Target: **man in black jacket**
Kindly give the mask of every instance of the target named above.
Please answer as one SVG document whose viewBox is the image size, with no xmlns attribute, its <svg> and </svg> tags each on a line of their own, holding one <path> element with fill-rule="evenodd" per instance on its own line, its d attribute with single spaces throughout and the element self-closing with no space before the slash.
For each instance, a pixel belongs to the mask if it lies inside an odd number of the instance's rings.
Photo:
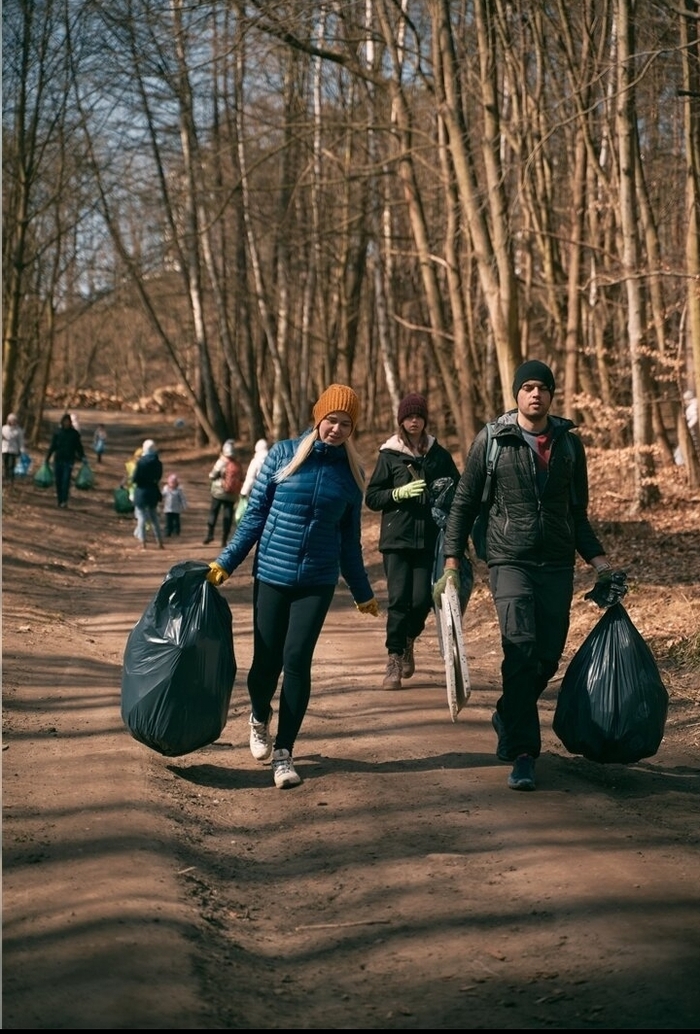
<svg viewBox="0 0 700 1034">
<path fill-rule="evenodd" d="M 588 484 L 584 446 L 578 436 L 573 435 L 573 451 L 562 440 L 575 427 L 571 420 L 549 415 L 556 384 L 550 367 L 536 359 L 524 362 L 516 372 L 512 391 L 518 407 L 499 418 L 493 432 L 499 439 L 498 458 L 494 469 L 486 535 L 486 559 L 502 637 L 502 692 L 492 719 L 498 738 L 497 759 L 514 764 L 507 784 L 518 791 L 535 789 L 534 763 L 542 748 L 537 702 L 556 671 L 566 642 L 573 591 L 574 566 L 577 553 L 595 569 L 599 580 L 591 596 L 601 607 L 617 603 L 626 590 L 623 574 L 614 572 L 588 519 Z M 459 590 L 459 561 L 480 508 L 486 476 L 486 428 L 474 440 L 450 510 L 444 541 L 445 571 L 434 587 L 434 600 L 439 606 L 447 579 L 453 579 Z"/>
<path fill-rule="evenodd" d="M 46 458 L 47 463 L 54 457 L 54 475 L 58 506 L 64 509 L 67 505 L 70 489 L 72 469 L 76 461 L 82 461 L 86 459 L 80 432 L 74 427 L 70 413 L 65 413 L 62 417 L 57 431 L 53 434 Z"/>
</svg>

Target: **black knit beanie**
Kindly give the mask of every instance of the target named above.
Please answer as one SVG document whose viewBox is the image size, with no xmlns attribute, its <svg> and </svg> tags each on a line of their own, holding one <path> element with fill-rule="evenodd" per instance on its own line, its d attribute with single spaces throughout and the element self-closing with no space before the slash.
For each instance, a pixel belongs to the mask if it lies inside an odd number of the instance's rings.
<svg viewBox="0 0 700 1034">
<path fill-rule="evenodd" d="M 400 426 L 409 416 L 416 415 L 422 418 L 427 424 L 428 420 L 428 409 L 426 399 L 422 395 L 415 393 L 410 393 L 402 399 L 399 405 L 397 415 L 397 421 Z"/>
<path fill-rule="evenodd" d="M 529 381 L 538 381 L 544 384 L 547 389 L 553 394 L 555 390 L 555 383 L 553 374 L 550 368 L 544 363 L 538 360 L 527 360 L 516 370 L 513 383 L 513 395 L 517 400 L 517 395 L 523 384 Z"/>
</svg>

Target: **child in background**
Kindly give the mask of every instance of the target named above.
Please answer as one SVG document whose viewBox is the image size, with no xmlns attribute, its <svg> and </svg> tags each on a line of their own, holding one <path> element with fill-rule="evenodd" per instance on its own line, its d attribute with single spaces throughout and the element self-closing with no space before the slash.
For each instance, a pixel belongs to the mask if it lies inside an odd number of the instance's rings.
<svg viewBox="0 0 700 1034">
<path fill-rule="evenodd" d="M 181 513 L 187 508 L 187 501 L 183 490 L 179 483 L 178 476 L 174 473 L 169 473 L 162 494 L 163 506 L 166 522 L 165 537 L 179 536 L 181 531 L 180 518 Z"/>
<path fill-rule="evenodd" d="M 93 435 L 93 449 L 96 455 L 96 463 L 102 463 L 102 455 L 106 448 L 107 433 L 104 424 L 98 424 Z"/>
</svg>

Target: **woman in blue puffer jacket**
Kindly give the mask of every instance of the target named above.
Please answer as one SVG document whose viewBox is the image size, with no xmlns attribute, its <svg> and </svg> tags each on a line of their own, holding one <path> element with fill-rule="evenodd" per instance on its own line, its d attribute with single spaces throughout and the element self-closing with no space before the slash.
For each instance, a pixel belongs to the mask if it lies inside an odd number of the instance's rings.
<svg viewBox="0 0 700 1034">
<path fill-rule="evenodd" d="M 340 575 L 344 578 L 360 612 L 378 616 L 379 609 L 368 579 L 362 555 L 360 521 L 365 480 L 351 436 L 358 417 L 359 401 L 352 388 L 334 383 L 321 395 L 313 410 L 314 427 L 299 438 L 273 444 L 256 480 L 244 516 L 233 537 L 211 565 L 207 579 L 220 587 L 257 544 L 254 566 L 254 653 L 247 683 L 251 702 L 250 747 L 253 757 L 263 762 L 272 756 L 273 779 L 277 788 L 288 788 L 302 783 L 292 761 L 293 748 L 310 699 L 312 657 Z M 271 702 L 283 672 L 277 732 L 273 742 L 269 727 L 273 714 Z"/>
</svg>

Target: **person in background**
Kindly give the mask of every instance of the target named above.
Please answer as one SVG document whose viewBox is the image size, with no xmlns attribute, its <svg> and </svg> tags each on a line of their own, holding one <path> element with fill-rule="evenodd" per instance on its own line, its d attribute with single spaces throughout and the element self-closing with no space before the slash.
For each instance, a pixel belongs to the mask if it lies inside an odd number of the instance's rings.
<svg viewBox="0 0 700 1034">
<path fill-rule="evenodd" d="M 72 411 L 69 415 L 71 420 L 71 423 L 74 429 L 79 433 L 81 432 L 80 421 L 77 413 Z"/>
<path fill-rule="evenodd" d="M 45 459 L 48 464 L 54 457 L 54 479 L 58 506 L 62 508 L 67 507 L 70 491 L 71 479 L 73 467 L 77 461 L 85 462 L 86 458 L 80 433 L 73 425 L 70 413 L 65 413 L 61 418 L 58 430 L 54 432 Z"/>
<path fill-rule="evenodd" d="M 274 443 L 254 483 L 246 512 L 232 539 L 211 565 L 207 579 L 216 586 L 222 585 L 256 545 L 254 565 L 254 631 L 253 658 L 248 677 L 250 702 L 250 749 L 254 758 L 263 762 L 271 757 L 274 786 L 283 789 L 298 786 L 302 781 L 293 763 L 293 749 L 310 701 L 311 668 L 314 651 L 341 573 L 360 612 L 378 616 L 379 610 L 363 562 L 360 527 L 364 478 L 352 436 L 358 419 L 359 401 L 351 387 L 334 383 L 323 392 L 313 409 L 313 427 L 299 438 Z M 271 737 L 272 702 L 281 672 L 282 680 L 276 736 Z"/>
<path fill-rule="evenodd" d="M 104 424 L 99 423 L 96 428 L 93 435 L 93 449 L 96 455 L 96 463 L 102 463 L 102 456 L 106 448 L 107 434 Z"/>
<path fill-rule="evenodd" d="M 586 596 L 603 608 L 618 603 L 627 590 L 624 572 L 614 572 L 588 518 L 589 493 L 585 449 L 578 435 L 571 434 L 572 453 L 563 439 L 574 430 L 573 421 L 550 414 L 556 384 L 550 367 L 539 360 L 527 360 L 516 371 L 512 388 L 517 407 L 498 418 L 495 433 L 502 443 L 492 476 L 492 490 L 486 534 L 486 559 L 489 569 L 490 586 L 499 621 L 503 656 L 501 668 L 502 691 L 491 720 L 497 736 L 496 758 L 513 766 L 507 782 L 510 789 L 535 790 L 535 762 L 542 750 L 538 701 L 557 669 L 568 635 L 577 552 L 597 573 L 596 587 Z M 438 607 L 448 578 L 459 591 L 459 562 L 480 509 L 486 477 L 487 428 L 483 428 L 473 442 L 449 512 L 444 541 L 445 572 L 434 585 L 434 601 Z"/>
<path fill-rule="evenodd" d="M 161 500 L 160 481 L 163 474 L 163 467 L 158 455 L 155 442 L 150 438 L 143 442 L 141 455 L 136 464 L 133 475 L 136 524 L 134 535 L 141 543 L 142 548 L 146 550 L 146 531 L 149 526 L 153 532 L 158 548 L 164 548 L 158 511 L 158 506 Z"/>
<path fill-rule="evenodd" d="M 140 446 L 135 449 L 133 455 L 124 463 L 125 471 L 125 475 L 121 483 L 127 490 L 131 503 L 134 503 L 135 486 L 133 478 L 137 463 L 142 454 L 142 448 Z"/>
<path fill-rule="evenodd" d="M 187 500 L 176 473 L 172 472 L 168 476 L 162 493 L 163 509 L 165 517 L 165 537 L 179 536 L 181 532 L 181 524 L 180 515 L 187 509 Z"/>
<path fill-rule="evenodd" d="M 25 438 L 23 429 L 20 425 L 16 413 L 10 413 L 1 431 L 2 443 L 3 478 L 10 484 L 14 482 L 16 464 L 24 449 Z"/>
<path fill-rule="evenodd" d="M 223 444 L 220 455 L 209 473 L 211 485 L 211 502 L 207 522 L 207 531 L 202 544 L 207 544 L 213 541 L 215 527 L 219 511 L 222 510 L 222 547 L 227 543 L 233 526 L 234 516 L 234 507 L 237 501 L 242 479 L 242 470 L 236 455 L 235 442 L 229 438 Z M 228 471 L 235 475 L 230 487 L 235 491 L 227 491 Z"/>
<path fill-rule="evenodd" d="M 378 460 L 367 487 L 365 500 L 369 510 L 382 512 L 379 546 L 386 574 L 388 599 L 386 632 L 387 666 L 382 688 L 390 690 L 402 689 L 401 679 L 410 678 L 415 672 L 414 643 L 424 629 L 427 617 L 432 607 L 432 576 L 439 530 L 431 512 L 430 487 L 437 479 L 450 478 L 456 487 L 460 475 L 452 456 L 427 430 L 428 409 L 425 397 L 412 392 L 400 401 L 397 414 L 398 429 L 380 446 Z"/>
<path fill-rule="evenodd" d="M 697 398 L 691 390 L 687 389 L 683 394 L 684 408 L 685 417 L 690 436 L 694 446 L 697 455 L 700 460 L 700 431 L 698 409 L 698 402 Z"/>
<path fill-rule="evenodd" d="M 269 450 L 267 441 L 263 438 L 258 440 L 255 444 L 253 456 L 247 468 L 246 473 L 234 515 L 235 522 L 239 523 L 244 515 L 250 493 L 256 478 L 261 469 Z"/>
</svg>

